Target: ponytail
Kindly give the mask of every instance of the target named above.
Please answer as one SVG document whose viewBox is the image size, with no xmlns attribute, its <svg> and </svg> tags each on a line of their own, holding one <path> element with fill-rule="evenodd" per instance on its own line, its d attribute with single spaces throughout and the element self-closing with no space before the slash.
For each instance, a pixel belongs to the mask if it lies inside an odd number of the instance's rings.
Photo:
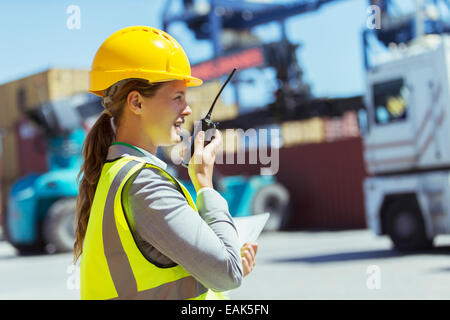
<svg viewBox="0 0 450 320">
<path fill-rule="evenodd" d="M 115 134 L 111 125 L 111 118 L 108 114 L 104 112 L 99 117 L 89 132 L 83 145 L 83 155 L 84 161 L 78 176 L 79 188 L 79 192 L 76 204 L 76 215 L 75 217 L 76 225 L 74 251 L 74 262 L 77 261 L 82 252 L 82 244 L 86 231 L 89 218 L 90 208 L 92 203 L 103 165 L 106 159 L 109 146 L 114 142 Z"/>
</svg>

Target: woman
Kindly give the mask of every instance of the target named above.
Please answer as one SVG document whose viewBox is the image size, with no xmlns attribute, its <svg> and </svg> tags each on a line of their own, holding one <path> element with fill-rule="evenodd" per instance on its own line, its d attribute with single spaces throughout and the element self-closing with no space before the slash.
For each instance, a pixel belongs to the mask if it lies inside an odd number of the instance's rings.
<svg viewBox="0 0 450 320">
<path fill-rule="evenodd" d="M 75 260 L 81 256 L 81 299 L 207 299 L 221 298 L 220 292 L 239 287 L 243 278 L 253 270 L 257 244 L 246 244 L 240 248 L 237 232 L 229 213 L 226 201 L 213 189 L 212 180 L 215 153 L 222 140 L 220 132 L 216 131 L 214 140 L 208 146 L 203 146 L 204 132 L 200 132 L 194 139 L 195 151 L 187 171 L 197 192 L 197 207 L 183 185 L 166 171 L 166 164 L 155 156 L 158 147 L 172 145 L 180 142 L 181 125 L 192 112 L 185 99 L 186 87 L 201 85 L 202 81 L 191 76 L 189 62 L 181 46 L 168 34 L 157 29 L 144 26 L 136 26 L 119 30 L 108 38 L 97 51 L 89 76 L 89 91 L 102 97 L 105 110 L 89 132 L 84 145 L 84 161 L 80 174 L 81 179 L 76 214 L 77 228 L 74 248 Z"/>
</svg>

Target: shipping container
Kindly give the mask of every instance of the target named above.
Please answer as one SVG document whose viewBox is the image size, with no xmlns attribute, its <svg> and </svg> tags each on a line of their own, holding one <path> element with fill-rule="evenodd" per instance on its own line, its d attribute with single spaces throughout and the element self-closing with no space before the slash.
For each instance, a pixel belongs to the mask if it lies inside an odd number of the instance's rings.
<svg viewBox="0 0 450 320">
<path fill-rule="evenodd" d="M 283 122 L 281 127 L 283 146 L 291 146 L 300 144 L 311 143 L 318 143 L 324 141 L 324 127 L 323 120 L 317 117 L 312 119 L 304 120 L 299 120 Z"/>
</svg>

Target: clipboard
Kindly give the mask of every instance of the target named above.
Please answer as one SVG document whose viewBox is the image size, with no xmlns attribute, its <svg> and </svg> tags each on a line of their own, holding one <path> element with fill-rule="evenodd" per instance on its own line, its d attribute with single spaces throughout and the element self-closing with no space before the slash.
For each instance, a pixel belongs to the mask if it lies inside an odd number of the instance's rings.
<svg viewBox="0 0 450 320">
<path fill-rule="evenodd" d="M 259 236 L 263 229 L 271 213 L 265 212 L 267 213 L 258 214 L 250 216 L 244 217 L 237 217 L 233 218 L 234 224 L 238 232 L 240 243 L 241 241 L 241 246 L 247 242 L 255 242 Z"/>
</svg>

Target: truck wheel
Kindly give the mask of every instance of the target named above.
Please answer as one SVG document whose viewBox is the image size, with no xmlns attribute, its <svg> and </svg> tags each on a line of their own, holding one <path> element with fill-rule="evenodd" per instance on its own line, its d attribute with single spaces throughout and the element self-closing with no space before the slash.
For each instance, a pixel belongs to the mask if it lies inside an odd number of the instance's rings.
<svg viewBox="0 0 450 320">
<path fill-rule="evenodd" d="M 55 253 L 72 251 L 75 240 L 75 236 L 73 223 L 75 214 L 76 198 L 64 198 L 59 200 L 58 200 L 52 204 L 44 221 L 43 229 L 44 237 L 46 244 L 46 248 L 49 253 Z"/>
<path fill-rule="evenodd" d="M 387 211 L 387 231 L 394 245 L 394 249 L 401 251 L 409 251 L 429 249 L 433 246 L 433 239 L 429 239 L 426 234 L 425 225 L 419 208 L 416 202 L 411 200 L 405 201 L 399 201 L 393 204 Z"/>
<path fill-rule="evenodd" d="M 279 230 L 285 227 L 289 212 L 289 193 L 285 187 L 280 184 L 276 183 L 262 187 L 256 194 L 253 199 L 252 208 L 252 213 L 257 214 L 266 212 L 270 212 L 270 216 L 264 228 L 265 231 L 272 231 Z"/>
</svg>

